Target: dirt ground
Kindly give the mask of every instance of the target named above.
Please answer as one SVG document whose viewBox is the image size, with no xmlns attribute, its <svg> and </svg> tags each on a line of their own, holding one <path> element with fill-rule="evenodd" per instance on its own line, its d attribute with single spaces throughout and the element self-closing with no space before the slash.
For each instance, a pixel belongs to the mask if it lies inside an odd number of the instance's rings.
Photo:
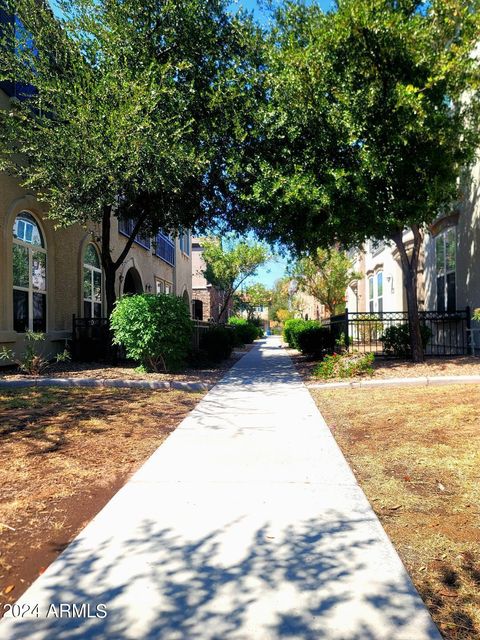
<svg viewBox="0 0 480 640">
<path fill-rule="evenodd" d="M 177 373 L 148 373 L 137 371 L 134 363 L 122 363 L 117 366 L 112 366 L 99 362 L 86 363 L 74 362 L 63 362 L 52 364 L 41 373 L 42 377 L 61 378 L 79 378 L 145 380 L 187 381 L 202 382 L 208 385 L 216 384 L 242 355 L 250 350 L 255 345 L 251 344 L 241 349 L 235 349 L 230 358 L 218 364 L 211 364 L 201 368 L 187 368 Z M 0 380 L 5 379 L 12 380 L 30 378 L 34 377 L 19 372 L 14 368 L 4 369 L 0 373 Z"/>
<path fill-rule="evenodd" d="M 312 394 L 364 491 L 406 566 L 418 590 L 445 638 L 455 640 L 480 638 L 480 393 L 472 384 L 424 388 L 312 390 Z"/>
<path fill-rule="evenodd" d="M 376 358 L 373 364 L 374 372 L 372 378 L 378 379 L 383 378 L 392 378 L 459 375 L 480 375 L 480 358 L 471 356 L 459 356 L 455 357 L 432 357 L 426 358 L 425 362 L 417 364 L 407 361 L 382 358 Z M 314 376 L 313 371 L 318 362 L 307 357 L 292 349 L 286 349 L 297 369 L 306 383 L 316 383 L 324 381 Z M 336 380 L 330 379 L 331 383 Z M 348 380 L 355 380 L 354 377 Z"/>
<path fill-rule="evenodd" d="M 10 391 L 0 390 L 0 615 L 4 613 L 4 604 L 15 601 L 117 491 L 131 475 L 168 436 L 199 400 L 202 394 L 173 391 L 160 391 L 121 389 L 88 390 L 84 389 L 41 388 Z"/>
</svg>

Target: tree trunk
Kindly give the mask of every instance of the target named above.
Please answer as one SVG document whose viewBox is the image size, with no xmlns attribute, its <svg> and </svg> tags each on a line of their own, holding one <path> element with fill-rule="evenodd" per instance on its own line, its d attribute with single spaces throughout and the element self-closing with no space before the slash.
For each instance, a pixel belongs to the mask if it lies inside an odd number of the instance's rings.
<svg viewBox="0 0 480 640">
<path fill-rule="evenodd" d="M 109 318 L 113 310 L 116 298 L 115 289 L 115 282 L 116 266 L 112 259 L 110 249 L 111 215 L 111 206 L 106 206 L 103 211 L 102 220 L 101 255 L 103 271 L 104 272 L 106 307 L 106 317 Z"/>
<path fill-rule="evenodd" d="M 401 230 L 392 236 L 400 254 L 404 285 L 406 290 L 408 321 L 410 333 L 410 341 L 411 353 L 413 362 L 424 362 L 424 352 L 421 333 L 417 293 L 419 255 L 422 243 L 422 235 L 418 226 L 414 225 L 412 229 L 414 240 L 411 258 L 408 257 L 403 240 L 403 231 Z"/>
</svg>

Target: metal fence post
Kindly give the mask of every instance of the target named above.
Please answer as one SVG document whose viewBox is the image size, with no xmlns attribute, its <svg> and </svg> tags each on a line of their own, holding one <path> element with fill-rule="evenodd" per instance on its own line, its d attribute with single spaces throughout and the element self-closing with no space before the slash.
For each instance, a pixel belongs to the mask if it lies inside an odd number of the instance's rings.
<svg viewBox="0 0 480 640">
<path fill-rule="evenodd" d="M 349 350 L 350 343 L 349 330 L 349 317 L 348 308 L 345 308 L 344 322 L 345 328 L 345 346 L 348 353 Z"/>
</svg>

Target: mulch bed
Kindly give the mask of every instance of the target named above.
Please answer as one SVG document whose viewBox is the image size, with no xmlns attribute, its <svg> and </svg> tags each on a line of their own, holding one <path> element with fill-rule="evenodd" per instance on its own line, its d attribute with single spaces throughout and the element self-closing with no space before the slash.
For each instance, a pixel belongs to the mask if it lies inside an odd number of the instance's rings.
<svg viewBox="0 0 480 640">
<path fill-rule="evenodd" d="M 200 399 L 202 394 L 173 391 L 155 391 L 124 389 L 29 388 L 9 391 L 0 390 L 0 442 L 0 614 L 4 613 L 4 605 L 15 601 L 169 435 Z"/>
<path fill-rule="evenodd" d="M 480 375 L 480 358 L 471 356 L 458 356 L 454 357 L 427 357 L 425 362 L 416 364 L 410 361 L 376 358 L 373 364 L 374 373 L 371 377 L 375 379 L 420 377 L 433 376 L 474 375 Z M 313 360 L 292 349 L 287 349 L 288 352 L 305 383 L 324 382 L 321 378 L 315 377 L 312 372 L 319 361 Z M 331 378 L 329 381 L 338 381 Z M 348 380 L 354 381 L 355 377 Z"/>
</svg>

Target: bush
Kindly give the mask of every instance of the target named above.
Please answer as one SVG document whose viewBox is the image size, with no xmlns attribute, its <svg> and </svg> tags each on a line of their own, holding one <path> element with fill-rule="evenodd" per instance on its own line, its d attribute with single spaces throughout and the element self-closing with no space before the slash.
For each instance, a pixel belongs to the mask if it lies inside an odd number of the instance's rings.
<svg viewBox="0 0 480 640">
<path fill-rule="evenodd" d="M 219 362 L 224 359 L 228 358 L 231 354 L 235 343 L 235 331 L 226 328 L 222 326 L 212 326 L 201 335 L 200 342 L 200 349 L 205 355 L 208 361 Z"/>
<path fill-rule="evenodd" d="M 263 322 L 259 317 L 253 317 L 255 318 L 249 320 L 248 322 L 252 325 L 256 327 L 257 331 L 257 338 L 263 338 L 265 333 L 264 329 Z"/>
<path fill-rule="evenodd" d="M 388 327 L 380 338 L 383 343 L 384 352 L 388 355 L 392 355 L 396 357 L 400 357 L 407 358 L 411 357 L 410 334 L 410 330 L 408 324 L 403 324 L 401 325 L 395 325 Z M 425 325 L 421 325 L 420 327 L 422 343 L 424 350 L 432 334 L 431 330 Z"/>
<path fill-rule="evenodd" d="M 368 353 L 366 354 L 339 354 L 327 355 L 322 362 L 318 364 L 314 371 L 315 376 L 323 379 L 340 378 L 346 378 L 373 373 L 372 365 L 374 361 L 374 353 Z"/>
<path fill-rule="evenodd" d="M 335 342 L 334 338 L 329 328 L 321 326 L 309 326 L 302 328 L 296 332 L 296 341 L 298 345 L 298 349 L 305 355 L 317 357 L 321 357 L 326 353 L 330 353 L 334 350 Z"/>
<path fill-rule="evenodd" d="M 284 340 L 286 341 L 289 347 L 293 348 L 298 349 L 297 334 L 299 330 L 306 328 L 309 322 L 302 319 L 293 318 L 286 320 L 284 324 L 283 335 Z"/>
<path fill-rule="evenodd" d="M 353 335 L 356 335 L 358 340 L 360 343 L 369 344 L 378 340 L 384 330 L 384 325 L 382 321 L 378 319 L 378 315 L 366 313 L 368 314 L 361 314 L 354 316 L 356 320 L 352 323 L 353 331 Z"/>
<path fill-rule="evenodd" d="M 258 327 L 244 318 L 238 317 L 231 317 L 228 321 L 229 325 L 234 327 L 235 341 L 235 346 L 252 343 L 258 336 Z"/>
<path fill-rule="evenodd" d="M 131 358 L 140 363 L 146 370 L 153 371 L 172 369 L 177 369 L 182 366 L 189 350 L 193 326 L 188 309 L 183 300 L 174 296 L 162 294 L 139 294 L 131 296 L 125 296 L 117 300 L 110 321 L 114 336 L 113 343 L 124 346 L 127 357 Z"/>
</svg>

